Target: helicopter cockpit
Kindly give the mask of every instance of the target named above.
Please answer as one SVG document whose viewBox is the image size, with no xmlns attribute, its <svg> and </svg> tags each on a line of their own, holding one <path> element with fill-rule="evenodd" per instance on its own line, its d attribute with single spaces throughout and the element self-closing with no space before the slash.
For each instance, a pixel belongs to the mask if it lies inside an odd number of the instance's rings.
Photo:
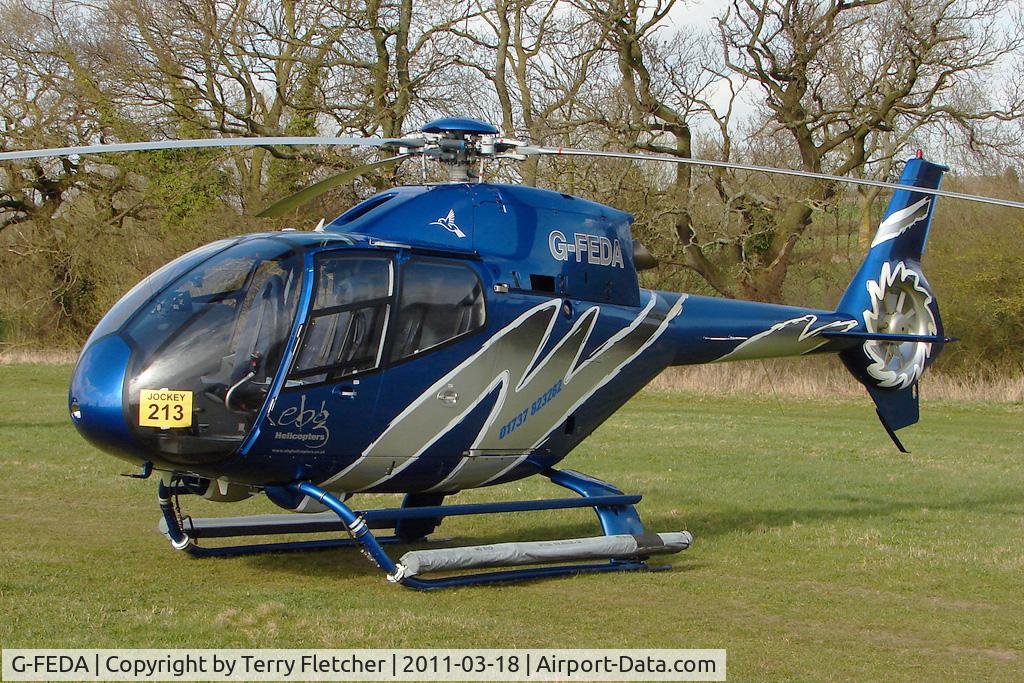
<svg viewBox="0 0 1024 683">
<path fill-rule="evenodd" d="M 127 372 L 126 402 L 129 421 L 137 439 L 180 463 L 201 463 L 226 457 L 242 443 L 265 400 L 281 364 L 298 303 L 303 269 L 302 255 L 289 243 L 267 238 L 243 241 L 222 251 L 179 276 L 136 312 L 120 333 L 133 349 Z"/>
<path fill-rule="evenodd" d="M 482 283 L 473 268 L 441 259 L 414 257 L 396 259 L 393 252 L 351 248 L 352 242 L 339 235 L 309 243 L 297 233 L 286 236 L 266 235 L 219 242 L 189 253 L 140 283 L 109 312 L 86 343 L 74 374 L 69 400 L 72 416 L 80 431 L 100 447 L 131 459 L 198 467 L 225 460 L 244 444 L 273 392 L 314 387 L 405 361 L 483 327 L 485 310 Z M 298 319 L 300 334 L 296 348 L 289 348 Z M 346 248 L 323 248 L 328 241 Z M 399 271 L 406 285 L 398 292 Z"/>
</svg>

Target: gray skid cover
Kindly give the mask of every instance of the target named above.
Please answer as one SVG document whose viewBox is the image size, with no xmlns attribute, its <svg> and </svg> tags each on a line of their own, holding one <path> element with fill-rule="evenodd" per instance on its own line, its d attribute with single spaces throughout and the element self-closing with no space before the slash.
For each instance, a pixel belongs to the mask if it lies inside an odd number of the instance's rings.
<svg viewBox="0 0 1024 683">
<path fill-rule="evenodd" d="M 479 546 L 411 551 L 403 555 L 399 563 L 404 570 L 404 576 L 413 576 L 423 573 L 489 567 L 537 564 L 588 559 L 629 559 L 641 556 L 675 553 L 687 549 L 692 542 L 691 533 L 684 531 L 680 532 L 637 535 L 616 535 L 586 538 L 528 542 L 513 542 Z"/>
</svg>

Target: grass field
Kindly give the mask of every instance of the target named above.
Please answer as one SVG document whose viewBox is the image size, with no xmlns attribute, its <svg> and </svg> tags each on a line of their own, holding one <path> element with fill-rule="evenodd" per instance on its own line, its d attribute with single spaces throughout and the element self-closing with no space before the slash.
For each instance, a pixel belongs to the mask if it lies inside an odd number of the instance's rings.
<svg viewBox="0 0 1024 683">
<path fill-rule="evenodd" d="M 343 551 L 198 561 L 174 552 L 156 530 L 155 484 L 117 477 L 124 465 L 91 449 L 76 435 L 65 413 L 67 366 L 0 366 L 0 644 L 4 647 L 692 647 L 727 648 L 730 680 L 957 680 L 1020 681 L 1024 672 L 1024 405 L 927 402 L 921 424 L 902 433 L 914 454 L 901 456 L 888 442 L 866 398 L 816 401 L 702 397 L 691 393 L 648 393 L 634 400 L 567 460 L 566 464 L 646 495 L 639 508 L 650 531 L 693 531 L 695 542 L 666 572 L 578 577 L 517 585 L 419 593 L 392 586 L 357 553 Z M 575 511 L 446 521 L 438 533 L 468 542 L 592 535 L 597 529 L 591 514 Z M 555 494 L 549 483 L 530 480 L 517 485 L 460 494 L 458 501 Z M 264 507 L 250 502 L 231 507 L 197 501 L 191 511 L 201 515 L 232 515 Z"/>
</svg>

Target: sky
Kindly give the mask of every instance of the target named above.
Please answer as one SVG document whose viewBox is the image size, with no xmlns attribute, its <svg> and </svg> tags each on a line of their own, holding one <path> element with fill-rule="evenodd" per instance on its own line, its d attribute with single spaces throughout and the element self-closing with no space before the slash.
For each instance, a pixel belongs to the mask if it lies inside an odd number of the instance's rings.
<svg viewBox="0 0 1024 683">
<path fill-rule="evenodd" d="M 670 19 L 675 26 L 706 26 L 710 28 L 714 17 L 724 12 L 729 4 L 728 0 L 690 0 L 677 3 L 670 14 Z"/>
<path fill-rule="evenodd" d="M 678 0 L 668 17 L 670 25 L 676 28 L 694 30 L 706 30 L 713 34 L 716 30 L 715 19 L 725 13 L 731 0 Z M 755 88 L 747 87 L 733 105 L 733 121 L 739 123 L 749 118 L 755 113 L 755 105 L 758 94 Z M 711 104 L 719 111 L 725 111 L 729 103 L 730 89 L 723 78 L 710 98 Z M 737 76 L 733 76 L 734 89 L 740 89 L 743 80 Z"/>
</svg>

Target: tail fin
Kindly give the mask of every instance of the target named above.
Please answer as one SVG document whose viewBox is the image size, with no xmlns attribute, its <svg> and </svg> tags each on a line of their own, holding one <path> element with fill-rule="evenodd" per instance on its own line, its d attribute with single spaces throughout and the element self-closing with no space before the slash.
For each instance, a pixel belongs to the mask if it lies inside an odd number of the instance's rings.
<svg viewBox="0 0 1024 683">
<path fill-rule="evenodd" d="M 900 450 L 906 452 L 894 431 L 918 422 L 919 414 L 917 384 L 922 373 L 936 359 L 947 339 L 942 336 L 942 326 L 935 297 L 922 272 L 920 261 L 926 246 L 936 197 L 907 190 L 897 190 L 891 200 L 865 260 L 840 301 L 837 310 L 859 321 L 858 327 L 843 335 L 865 340 L 841 352 L 840 356 L 850 371 L 867 389 L 875 403 L 879 419 Z M 947 168 L 918 158 L 908 160 L 900 180 L 900 184 L 937 189 Z"/>
</svg>

